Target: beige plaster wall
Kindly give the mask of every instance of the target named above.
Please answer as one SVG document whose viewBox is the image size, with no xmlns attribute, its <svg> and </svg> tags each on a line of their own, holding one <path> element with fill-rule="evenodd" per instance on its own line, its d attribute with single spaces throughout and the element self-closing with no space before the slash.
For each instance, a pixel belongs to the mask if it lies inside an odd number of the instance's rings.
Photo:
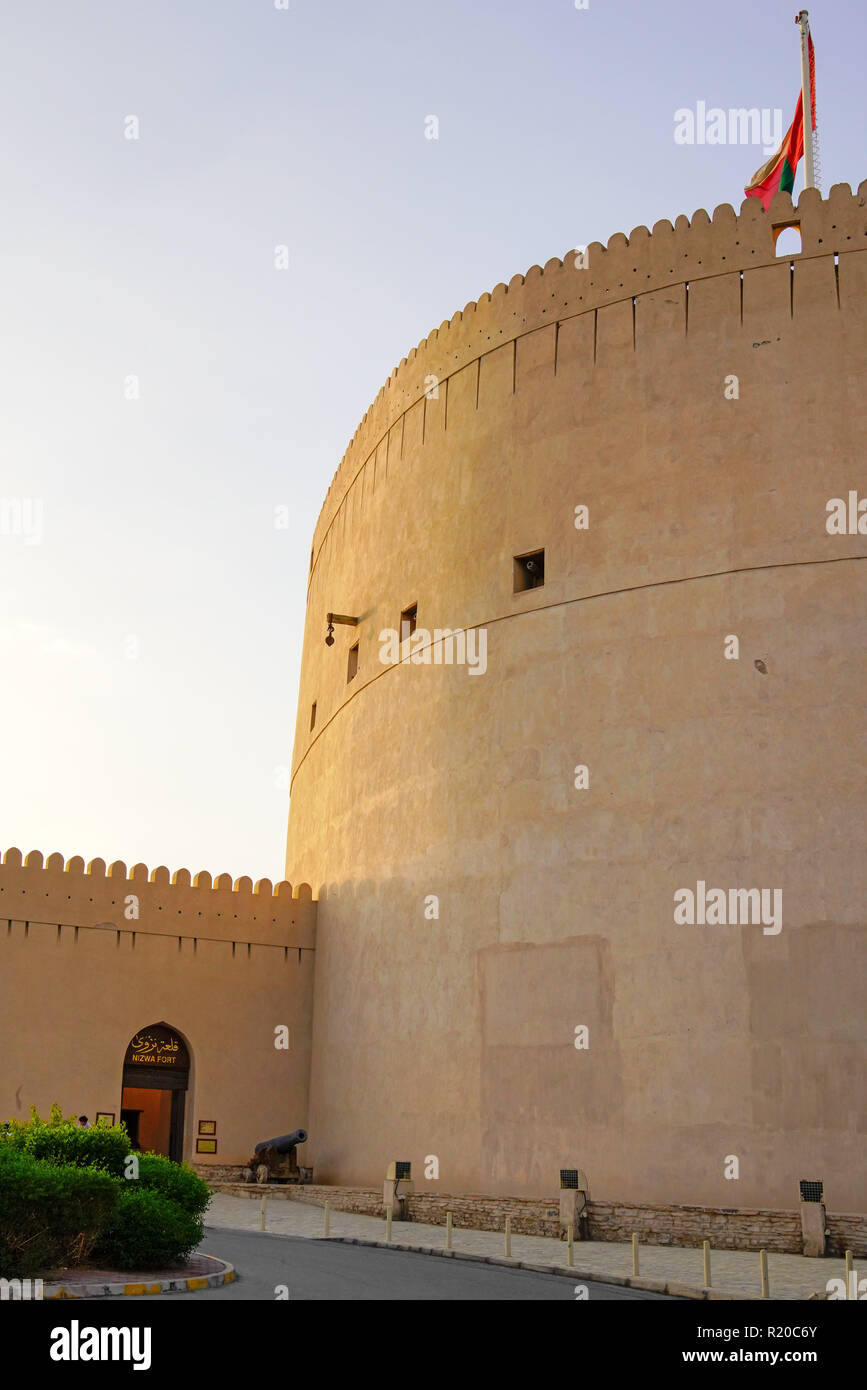
<svg viewBox="0 0 867 1390">
<path fill-rule="evenodd" d="M 308 1157 L 320 1182 L 376 1183 L 391 1158 L 410 1159 L 421 1188 L 535 1195 L 550 1191 L 561 1165 L 586 1168 L 596 1199 L 793 1208 L 800 1178 L 823 1177 L 832 1210 L 863 1210 L 863 968 L 865 535 L 829 536 L 825 503 L 867 483 L 864 472 L 867 189 L 844 186 L 759 208 L 755 200 L 590 246 L 585 271 L 569 256 L 498 287 L 433 333 L 394 372 L 361 424 L 332 482 L 314 538 L 294 761 L 286 871 L 311 882 L 319 901 Z M 420 627 L 486 628 L 488 672 L 474 678 L 460 667 L 380 664 L 378 635 L 416 600 Z M 674 893 L 697 884 L 782 890 L 783 927 L 675 925 Z M 545 547 L 545 587 L 514 595 L 512 556 Z M 773 226 L 794 219 L 802 231 L 801 255 L 775 259 Z M 327 610 L 360 616 L 325 647 Z M 346 685 L 347 649 L 360 641 L 359 674 Z M 438 1157 L 440 1184 L 422 1178 L 427 1155 Z M 723 659 L 727 635 L 739 636 L 740 660 Z M 576 765 L 589 766 L 590 789 L 574 789 Z M 589 506 L 590 529 L 574 529 L 577 505 Z M 580 1024 L 590 1028 L 589 1050 L 572 1045 Z M 737 1181 L 723 1176 L 729 1155 L 740 1161 Z M 723 394 L 729 375 L 738 376 L 738 400 Z M 440 902 L 437 921 L 424 915 L 429 894 Z"/>
<path fill-rule="evenodd" d="M 30 853 L 22 866 L 19 850 L 9 849 L 0 868 L 0 1118 L 27 1118 L 31 1103 L 45 1116 L 55 1100 L 66 1113 L 86 1113 L 93 1123 L 97 1110 L 120 1114 L 124 1054 L 133 1035 L 149 1025 L 163 1020 L 183 1036 L 191 1053 L 191 1075 L 186 1107 L 184 1157 L 193 1159 L 199 1119 L 216 1120 L 218 1148 L 214 1164 L 245 1162 L 257 1141 L 307 1124 L 307 1111 L 316 905 L 305 885 L 294 898 L 291 884 L 239 879 L 200 873 L 193 884 L 188 870 L 132 868 L 95 860 L 85 869 L 83 860 Z M 274 1029 L 283 1023 L 289 1027 L 289 1050 L 276 1050 Z"/>
</svg>

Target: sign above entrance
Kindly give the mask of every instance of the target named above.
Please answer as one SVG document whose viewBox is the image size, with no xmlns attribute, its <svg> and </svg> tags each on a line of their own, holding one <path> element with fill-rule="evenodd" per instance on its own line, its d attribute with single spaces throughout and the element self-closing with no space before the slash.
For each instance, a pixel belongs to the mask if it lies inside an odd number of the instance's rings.
<svg viewBox="0 0 867 1390">
<path fill-rule="evenodd" d="M 155 1025 L 142 1031 L 133 1038 L 128 1047 L 125 1058 L 125 1066 L 145 1065 L 150 1067 L 159 1066 L 169 1066 L 177 1068 L 189 1068 L 189 1059 L 186 1047 L 182 1040 L 164 1025 Z"/>
</svg>

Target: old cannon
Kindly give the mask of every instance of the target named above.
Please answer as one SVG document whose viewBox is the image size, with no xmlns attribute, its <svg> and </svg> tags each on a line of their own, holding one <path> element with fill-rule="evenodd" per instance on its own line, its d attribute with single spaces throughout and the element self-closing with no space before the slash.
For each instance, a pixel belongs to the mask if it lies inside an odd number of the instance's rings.
<svg viewBox="0 0 867 1390">
<path fill-rule="evenodd" d="M 297 1146 L 306 1142 L 308 1136 L 305 1130 L 299 1129 L 291 1133 L 258 1143 L 246 1167 L 245 1182 L 252 1183 L 282 1182 L 304 1184 L 312 1183 L 313 1171 L 311 1167 L 300 1166 L 297 1161 Z"/>
</svg>

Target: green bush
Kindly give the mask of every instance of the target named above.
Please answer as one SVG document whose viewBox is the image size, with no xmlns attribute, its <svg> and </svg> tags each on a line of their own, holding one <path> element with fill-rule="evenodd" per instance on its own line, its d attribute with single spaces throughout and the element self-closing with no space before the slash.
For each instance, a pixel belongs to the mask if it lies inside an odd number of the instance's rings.
<svg viewBox="0 0 867 1390">
<path fill-rule="evenodd" d="M 36 1158 L 27 1152 L 5 1141 L 0 1144 L 0 1277 L 13 1278 L 80 1264 L 88 1258 L 102 1230 L 107 1226 L 120 1199 L 121 1190 L 117 1181 L 99 1168 L 62 1165 Z"/>
<path fill-rule="evenodd" d="M 120 1187 L 120 1200 L 93 1252 L 93 1258 L 119 1270 L 154 1269 L 183 1263 L 202 1238 L 202 1223 L 160 1192 L 141 1187 L 131 1180 Z"/>
<path fill-rule="evenodd" d="M 207 1184 L 187 1165 L 180 1165 L 154 1153 L 136 1154 L 138 1178 L 127 1177 L 131 1147 L 124 1125 L 100 1125 L 84 1130 L 54 1105 L 46 1122 L 32 1107 L 29 1122 L 11 1121 L 0 1133 L 0 1277 L 19 1277 L 96 1260 L 120 1269 L 150 1269 L 181 1263 L 202 1239 L 202 1216 L 211 1197 Z"/>
<path fill-rule="evenodd" d="M 25 1152 L 38 1159 L 43 1159 L 56 1164 L 80 1167 L 94 1167 L 118 1177 L 123 1176 L 125 1159 L 130 1152 L 130 1142 L 125 1127 L 121 1124 L 109 1127 L 103 1123 L 88 1129 L 79 1128 L 76 1121 L 62 1116 L 59 1107 L 55 1105 L 51 1109 L 49 1121 L 42 1120 L 35 1109 L 31 1108 L 30 1120 L 26 1122 L 11 1120 L 5 1135 L 0 1136 L 2 1144 Z"/>
<path fill-rule="evenodd" d="M 186 1164 L 178 1164 L 163 1156 L 148 1152 L 137 1155 L 139 1170 L 138 1184 L 141 1188 L 156 1192 L 176 1203 L 181 1209 L 194 1218 L 201 1218 L 210 1200 L 211 1194 L 207 1184 Z"/>
</svg>

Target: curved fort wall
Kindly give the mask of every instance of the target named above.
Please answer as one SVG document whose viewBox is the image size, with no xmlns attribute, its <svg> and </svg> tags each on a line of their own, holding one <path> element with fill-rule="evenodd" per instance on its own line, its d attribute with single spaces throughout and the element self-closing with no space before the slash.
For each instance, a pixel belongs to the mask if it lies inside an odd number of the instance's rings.
<svg viewBox="0 0 867 1390">
<path fill-rule="evenodd" d="M 376 1181 L 389 1160 L 438 1158 L 442 1187 L 521 1195 L 549 1191 L 561 1166 L 583 1166 L 597 1198 L 792 1207 L 800 1177 L 821 1177 L 834 1209 L 864 1205 L 857 1181 L 863 1146 L 852 1099 L 859 1067 L 863 841 L 864 535 L 827 533 L 827 500 L 864 493 L 864 332 L 867 313 L 867 187 L 778 196 L 767 214 L 752 200 L 589 246 L 583 270 L 571 254 L 497 288 L 435 331 L 397 367 L 364 418 L 332 482 L 313 539 L 286 866 L 319 896 L 309 1131 L 319 1181 Z M 485 629 L 487 667 L 381 662 L 379 635 L 416 602 L 420 629 Z M 698 886 L 780 892 L 782 926 L 677 923 L 675 893 Z M 513 593 L 514 556 L 545 549 L 545 586 Z M 798 223 L 802 253 L 775 257 L 775 226 Z M 359 617 L 324 644 L 327 611 Z M 348 649 L 359 642 L 359 673 L 347 682 Z M 739 638 L 739 659 L 725 659 L 729 637 Z M 589 509 L 589 527 L 575 528 L 578 506 Z"/>
<path fill-rule="evenodd" d="M 31 851 L 23 862 L 19 849 L 6 849 L 0 871 L 0 1119 L 26 1118 L 32 1104 L 45 1116 L 56 1101 L 66 1114 L 120 1113 L 125 1052 L 132 1036 L 156 1022 L 168 1022 L 189 1044 L 191 1067 L 184 1135 L 184 1156 L 206 1166 L 245 1163 L 256 1141 L 286 1130 L 288 1122 L 306 1125 L 307 1111 L 316 905 L 307 886 L 253 881 L 158 867 L 90 861 Z M 216 1121 L 216 1154 L 195 1154 L 198 1120 Z M 289 1026 L 289 1049 L 275 1049 L 275 1027 Z"/>
</svg>

